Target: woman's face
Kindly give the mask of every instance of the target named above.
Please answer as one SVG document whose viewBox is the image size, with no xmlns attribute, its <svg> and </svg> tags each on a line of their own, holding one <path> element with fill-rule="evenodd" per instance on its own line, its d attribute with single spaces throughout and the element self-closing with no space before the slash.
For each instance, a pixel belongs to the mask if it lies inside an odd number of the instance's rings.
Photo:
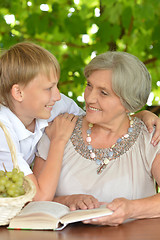
<svg viewBox="0 0 160 240">
<path fill-rule="evenodd" d="M 92 123 L 101 125 L 103 126 L 107 125 L 112 125 L 118 123 L 117 121 L 119 121 L 126 117 L 126 110 L 124 106 L 122 104 L 119 97 L 113 92 L 112 87 L 112 71 L 110 70 L 97 70 L 93 72 L 92 72 L 90 76 L 88 78 L 84 96 L 86 104 L 86 117 L 87 121 Z"/>
</svg>

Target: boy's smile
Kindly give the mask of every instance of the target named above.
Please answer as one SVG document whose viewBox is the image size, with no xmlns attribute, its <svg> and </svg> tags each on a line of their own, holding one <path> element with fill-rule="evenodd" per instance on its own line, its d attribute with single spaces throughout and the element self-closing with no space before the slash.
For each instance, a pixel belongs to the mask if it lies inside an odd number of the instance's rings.
<svg viewBox="0 0 160 240">
<path fill-rule="evenodd" d="M 49 78 L 46 75 L 42 74 L 38 74 L 28 85 L 24 87 L 20 87 L 21 89 L 22 101 L 17 104 L 16 105 L 16 114 L 24 124 L 26 126 L 30 123 L 36 118 L 41 119 L 47 119 L 50 117 L 52 108 L 56 101 L 59 101 L 61 98 L 60 93 L 57 87 L 58 81 L 58 80 L 54 73 L 51 71 Z M 21 115 L 19 115 L 19 112 L 21 112 Z"/>
</svg>

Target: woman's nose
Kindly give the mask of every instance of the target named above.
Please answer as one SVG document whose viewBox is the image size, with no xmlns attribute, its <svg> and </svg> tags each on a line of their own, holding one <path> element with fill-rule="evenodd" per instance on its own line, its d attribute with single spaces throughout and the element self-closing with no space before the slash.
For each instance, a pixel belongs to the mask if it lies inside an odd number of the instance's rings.
<svg viewBox="0 0 160 240">
<path fill-rule="evenodd" d="M 98 102 L 97 101 L 97 94 L 95 90 L 94 90 L 90 91 L 90 92 L 87 97 L 87 102 L 92 103 Z"/>
</svg>

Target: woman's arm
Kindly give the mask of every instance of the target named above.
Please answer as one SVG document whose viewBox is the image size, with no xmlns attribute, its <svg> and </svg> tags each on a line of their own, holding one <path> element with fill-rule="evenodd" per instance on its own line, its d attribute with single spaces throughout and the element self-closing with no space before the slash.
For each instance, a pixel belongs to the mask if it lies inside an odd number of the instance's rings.
<svg viewBox="0 0 160 240">
<path fill-rule="evenodd" d="M 71 135 L 75 125 L 77 118 L 72 114 L 65 113 L 64 115 L 61 115 L 55 118 L 53 123 L 46 129 L 47 134 L 50 139 L 50 146 L 48 156 L 45 162 L 41 167 L 39 174 L 38 173 L 38 169 L 34 168 L 35 175 L 33 174 L 27 176 L 34 182 L 36 186 L 37 192 L 34 198 L 34 200 L 52 200 L 54 196 L 58 181 L 60 173 L 62 160 L 65 147 L 66 144 Z"/>
<path fill-rule="evenodd" d="M 160 118 L 158 116 L 151 112 L 146 110 L 142 110 L 144 111 L 141 111 L 133 115 L 141 119 L 145 124 L 147 128 L 150 133 L 153 132 L 154 128 L 155 125 L 155 134 L 154 132 L 153 137 L 151 143 L 155 146 L 157 145 L 160 140 Z"/>
<path fill-rule="evenodd" d="M 157 194 L 153 196 L 141 199 L 134 200 L 130 200 L 123 198 L 118 198 L 112 201 L 111 203 L 107 204 L 107 207 L 111 209 L 114 213 L 113 214 L 109 216 L 96 219 L 88 220 L 90 221 L 86 221 L 83 223 L 88 223 L 92 224 L 116 226 L 124 222 L 125 220 L 130 218 L 133 219 L 153 218 L 160 217 L 160 193 Z M 152 172 L 153 176 L 159 185 L 160 185 L 160 154 L 158 154 L 155 159 L 152 165 Z"/>
<path fill-rule="evenodd" d="M 130 219 L 136 219 L 153 218 L 160 217 L 160 194 L 155 194 L 157 195 L 143 199 L 133 200 L 129 200 L 124 198 L 120 198 L 113 200 L 110 204 L 106 205 L 107 207 L 113 211 L 113 214 L 108 216 L 84 221 L 84 223 L 88 224 L 101 225 L 117 226 L 123 223 L 125 220 Z"/>
</svg>

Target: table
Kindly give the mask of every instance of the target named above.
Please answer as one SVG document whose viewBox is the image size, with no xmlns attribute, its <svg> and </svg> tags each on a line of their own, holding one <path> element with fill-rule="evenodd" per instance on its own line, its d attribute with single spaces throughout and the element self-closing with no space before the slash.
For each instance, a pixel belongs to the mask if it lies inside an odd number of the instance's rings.
<svg viewBox="0 0 160 240">
<path fill-rule="evenodd" d="M 156 219 L 150 219 L 138 220 L 126 223 L 121 225 L 117 227 L 102 226 L 98 226 L 86 225 L 82 223 L 76 223 L 68 225 L 66 228 L 60 231 L 48 231 L 14 230 L 8 230 L 4 227 L 0 226 L 0 240 L 98 240 L 154 240 L 160 240 L 160 218 Z"/>
</svg>

